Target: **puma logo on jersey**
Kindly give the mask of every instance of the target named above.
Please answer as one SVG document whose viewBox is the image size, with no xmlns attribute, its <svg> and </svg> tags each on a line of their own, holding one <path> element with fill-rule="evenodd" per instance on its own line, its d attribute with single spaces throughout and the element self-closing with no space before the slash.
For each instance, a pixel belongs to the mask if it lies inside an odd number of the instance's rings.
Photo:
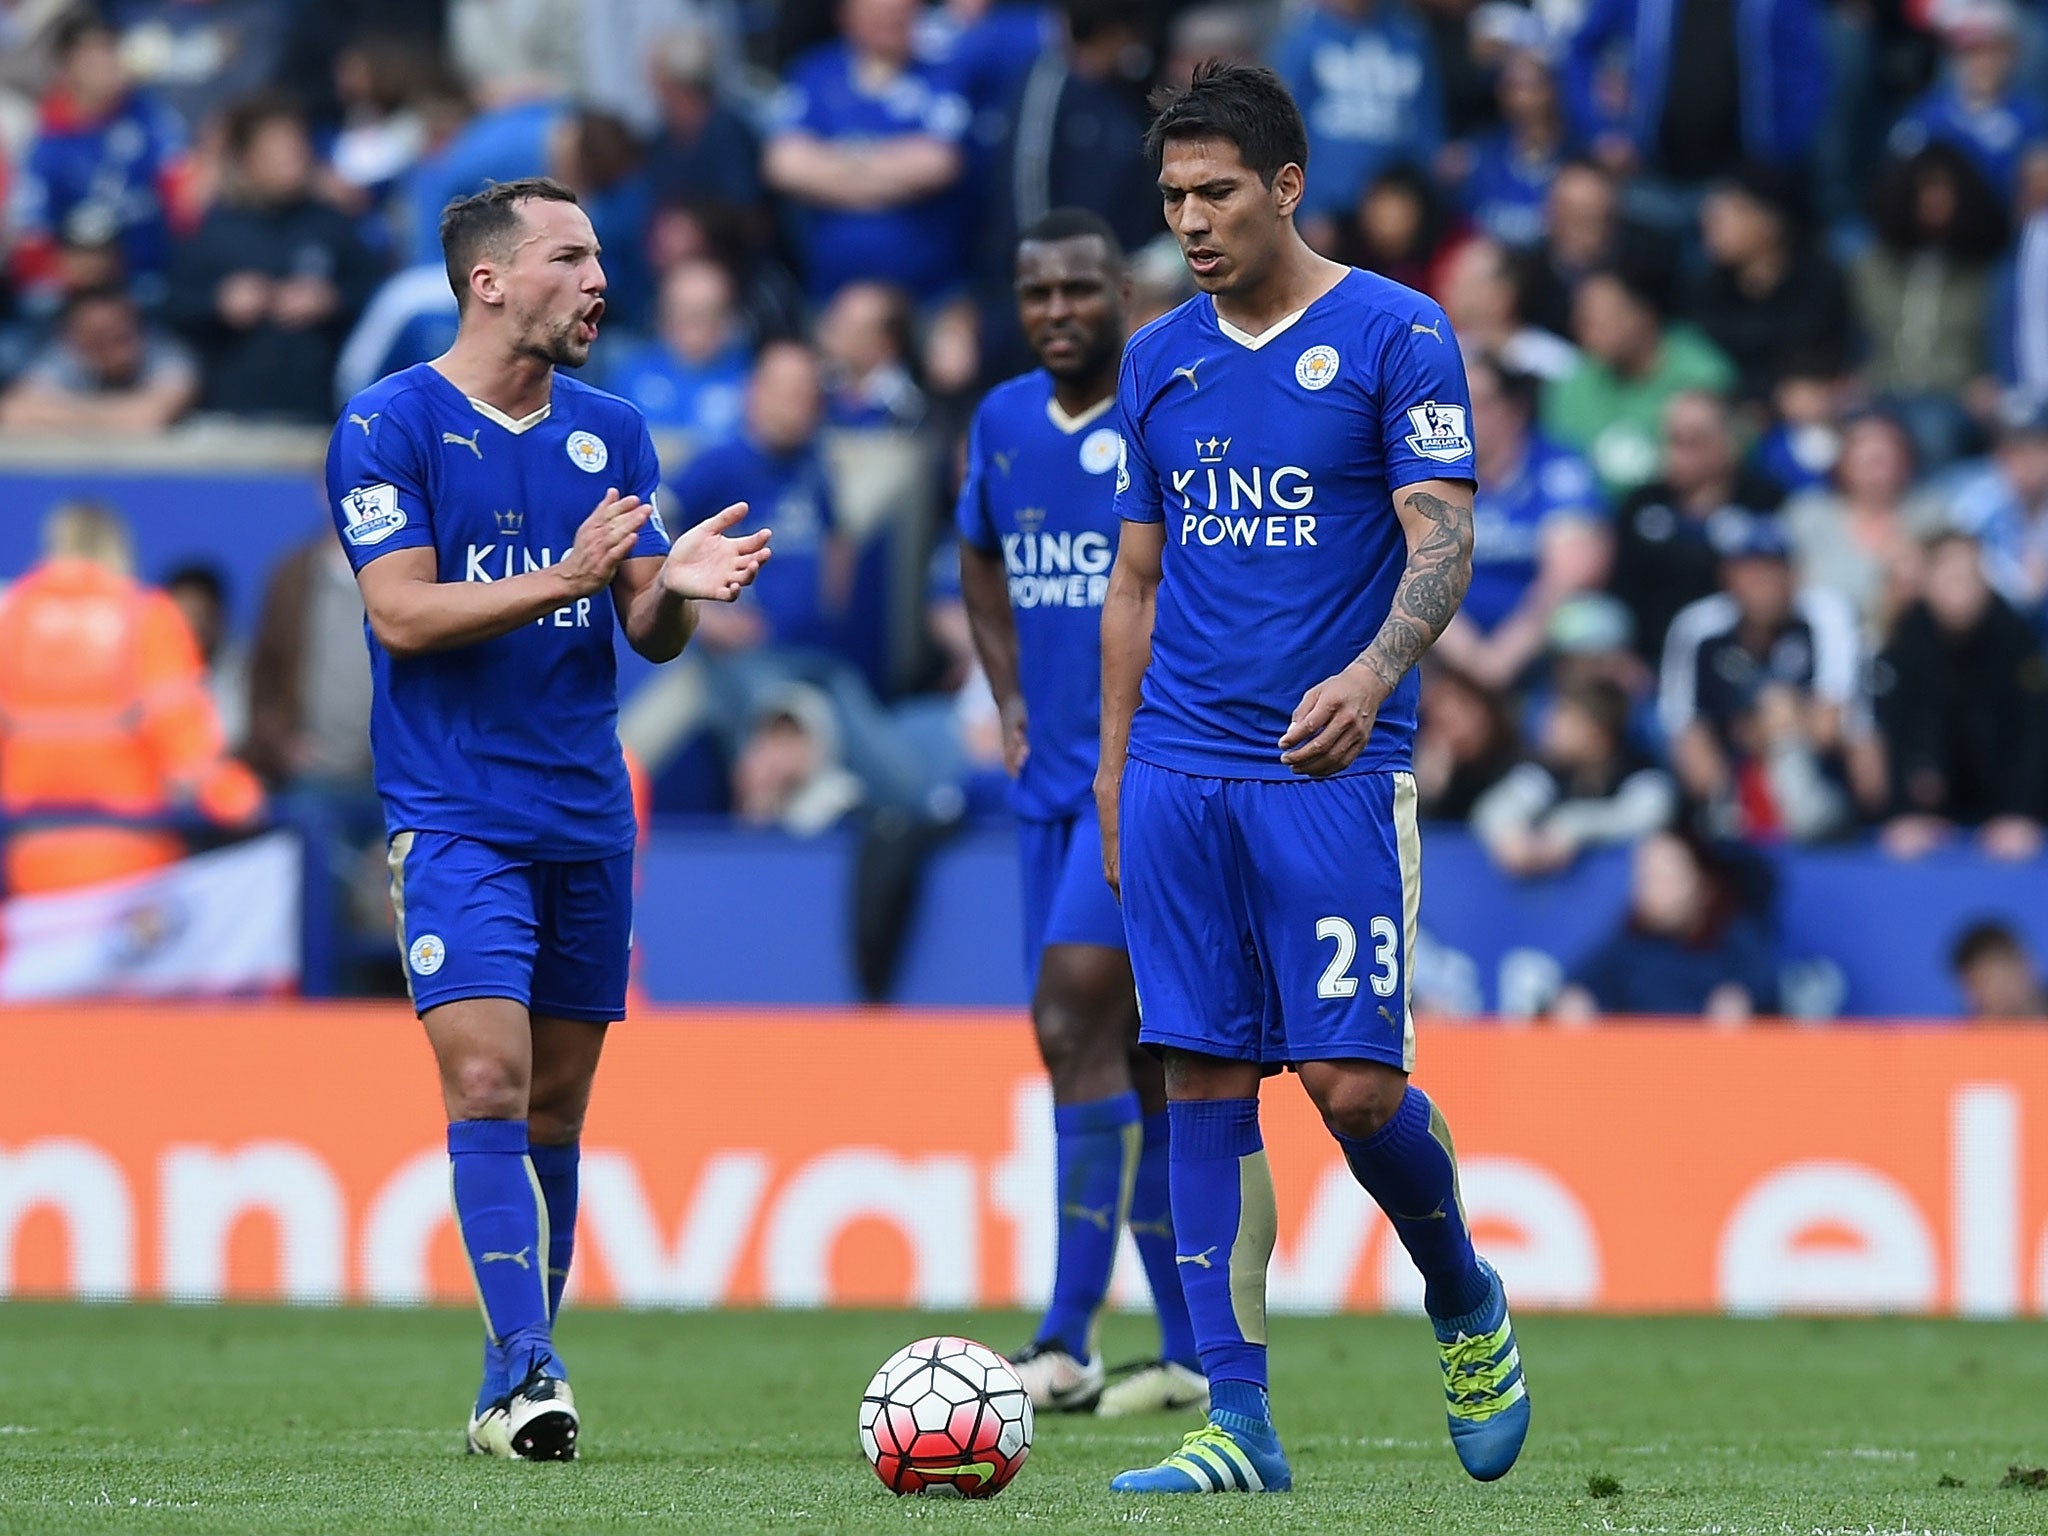
<svg viewBox="0 0 2048 1536">
<path fill-rule="evenodd" d="M 1093 1208 L 1077 1204 L 1067 1204 L 1062 1207 L 1062 1214 L 1067 1217 L 1084 1221 L 1106 1233 L 1111 1230 L 1111 1219 L 1113 1215 L 1113 1207 Z"/>
<path fill-rule="evenodd" d="M 480 461 L 482 457 L 479 442 L 480 428 L 472 432 L 470 436 L 464 437 L 448 431 L 442 432 L 442 441 L 444 445 L 450 444 L 468 447 Z"/>
<path fill-rule="evenodd" d="M 1198 391 L 1199 385 L 1196 375 L 1196 370 L 1205 359 L 1197 359 L 1195 363 L 1185 366 L 1177 367 L 1172 370 L 1172 377 L 1185 377 L 1193 390 Z"/>
<path fill-rule="evenodd" d="M 1210 1256 L 1216 1252 L 1219 1245 L 1212 1245 L 1196 1255 L 1176 1255 L 1176 1265 L 1194 1265 L 1205 1270 L 1213 1269 L 1213 1265 Z"/>
<path fill-rule="evenodd" d="M 1417 321 L 1411 321 L 1411 334 L 1418 333 L 1431 335 L 1441 343 L 1443 339 L 1440 329 L 1441 321 L 1433 322 L 1427 325 Z"/>
<path fill-rule="evenodd" d="M 352 412 L 347 418 L 350 423 L 359 425 L 367 437 L 370 431 L 371 424 L 382 412 L 375 412 L 366 417 Z"/>
<path fill-rule="evenodd" d="M 1170 1219 L 1163 1217 L 1159 1220 L 1150 1222 L 1133 1219 L 1127 1223 L 1129 1231 L 1135 1236 L 1149 1236 L 1170 1240 L 1173 1234 Z"/>
<path fill-rule="evenodd" d="M 523 1247 L 516 1252 L 486 1251 L 479 1256 L 478 1264 L 488 1264 L 494 1262 L 511 1262 L 524 1271 L 532 1268 L 529 1256 L 532 1251 L 530 1247 Z"/>
</svg>

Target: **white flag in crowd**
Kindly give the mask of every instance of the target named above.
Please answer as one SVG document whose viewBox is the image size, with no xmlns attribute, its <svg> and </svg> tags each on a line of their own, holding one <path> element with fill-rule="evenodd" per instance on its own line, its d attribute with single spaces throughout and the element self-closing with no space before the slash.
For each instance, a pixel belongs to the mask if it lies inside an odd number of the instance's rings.
<svg viewBox="0 0 2048 1536">
<path fill-rule="evenodd" d="M 105 996 L 206 996 L 293 991 L 300 980 L 302 850 L 296 834 L 276 832 L 139 877 L 85 889 L 0 901 L 0 1001 L 15 1002 Z"/>
</svg>

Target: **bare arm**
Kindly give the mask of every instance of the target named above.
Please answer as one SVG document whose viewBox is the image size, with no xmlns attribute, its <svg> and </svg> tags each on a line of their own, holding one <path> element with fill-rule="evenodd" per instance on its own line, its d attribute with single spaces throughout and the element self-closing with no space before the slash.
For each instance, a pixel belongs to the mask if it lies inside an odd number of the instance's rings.
<svg viewBox="0 0 2048 1536">
<path fill-rule="evenodd" d="M 1004 765 L 1013 776 L 1019 772 L 1028 754 L 1028 720 L 1019 682 L 1017 634 L 1002 559 L 960 542 L 962 596 L 974 649 L 1002 714 Z"/>
<path fill-rule="evenodd" d="M 557 565 L 491 582 L 439 581 L 435 551 L 424 548 L 398 550 L 370 562 L 357 572 L 372 632 L 394 658 L 405 659 L 496 639 L 605 587 L 632 548 L 649 510 L 637 497 L 620 498 L 613 489 L 579 528 L 571 551 Z"/>
<path fill-rule="evenodd" d="M 198 381 L 194 375 L 178 374 L 134 390 L 107 396 L 73 394 L 30 379 L 18 385 L 0 403 L 0 427 L 14 430 L 146 432 L 162 431 L 186 412 L 198 392 Z"/>
<path fill-rule="evenodd" d="M 1103 608 L 1101 624 L 1102 676 L 1099 761 L 1094 787 L 1101 828 L 1105 874 L 1112 888 L 1120 890 L 1118 836 L 1120 788 L 1132 719 L 1138 706 L 1142 679 L 1149 662 L 1165 535 L 1164 523 L 1125 521 Z"/>
<path fill-rule="evenodd" d="M 769 529 L 761 529 L 738 539 L 726 533 L 746 517 L 749 504 L 737 502 L 692 527 L 676 540 L 666 557 L 644 556 L 621 562 L 611 584 L 615 604 L 623 618 L 627 640 L 638 654 L 659 664 L 680 655 L 696 628 L 702 601 L 734 602 L 768 558 Z"/>
<path fill-rule="evenodd" d="M 786 131 L 770 140 L 763 158 L 763 176 L 774 189 L 813 204 L 855 211 L 881 209 L 928 196 L 952 184 L 962 174 L 963 162 L 958 148 L 940 139 L 919 133 L 852 151 L 803 131 Z"/>
<path fill-rule="evenodd" d="M 1387 618 L 1374 640 L 1344 671 L 1315 685 L 1304 695 L 1279 743 L 1282 761 L 1301 774 L 1317 778 L 1340 772 L 1355 760 L 1368 741 L 1379 707 L 1443 632 L 1462 602 L 1471 580 L 1473 540 L 1473 486 L 1467 481 L 1429 480 L 1403 487 L 1396 495 L 1396 509 L 1410 551 Z"/>
</svg>

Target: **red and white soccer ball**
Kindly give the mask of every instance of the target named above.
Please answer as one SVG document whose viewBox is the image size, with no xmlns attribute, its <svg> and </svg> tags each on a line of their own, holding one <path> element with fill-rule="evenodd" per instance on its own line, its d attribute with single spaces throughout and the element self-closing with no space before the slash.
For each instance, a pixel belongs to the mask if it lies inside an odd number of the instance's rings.
<svg viewBox="0 0 2048 1536">
<path fill-rule="evenodd" d="M 993 1497 L 1012 1481 L 1027 1457 L 1033 1437 L 1033 1412 L 1027 1391 L 1009 1364 L 988 1347 L 956 1336 L 936 1336 L 909 1344 L 886 1360 L 866 1388 L 860 1408 L 859 1432 L 863 1451 L 884 1485 L 897 1494 L 924 1493 L 972 1498 Z"/>
</svg>

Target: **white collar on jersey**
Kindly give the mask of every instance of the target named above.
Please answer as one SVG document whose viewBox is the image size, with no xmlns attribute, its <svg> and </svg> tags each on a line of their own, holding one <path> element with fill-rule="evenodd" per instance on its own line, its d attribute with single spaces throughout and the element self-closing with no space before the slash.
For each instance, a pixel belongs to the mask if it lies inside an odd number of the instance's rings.
<svg viewBox="0 0 2048 1536">
<path fill-rule="evenodd" d="M 515 419 L 485 401 L 472 397 L 465 397 L 473 408 L 488 420 L 515 435 L 523 433 L 546 419 L 551 414 L 552 402 L 546 403 L 524 417 Z"/>
<path fill-rule="evenodd" d="M 1264 331 L 1255 336 L 1233 325 L 1215 312 L 1212 298 L 1212 309 L 1219 329 L 1226 338 L 1252 351 L 1258 350 L 1285 332 L 1301 319 L 1312 305 L 1304 306 L 1278 320 Z"/>
<path fill-rule="evenodd" d="M 1114 405 L 1116 396 L 1112 394 L 1077 415 L 1070 415 L 1061 407 L 1056 398 L 1048 398 L 1046 409 L 1051 423 L 1064 434 L 1072 435 L 1101 417 Z"/>
</svg>

